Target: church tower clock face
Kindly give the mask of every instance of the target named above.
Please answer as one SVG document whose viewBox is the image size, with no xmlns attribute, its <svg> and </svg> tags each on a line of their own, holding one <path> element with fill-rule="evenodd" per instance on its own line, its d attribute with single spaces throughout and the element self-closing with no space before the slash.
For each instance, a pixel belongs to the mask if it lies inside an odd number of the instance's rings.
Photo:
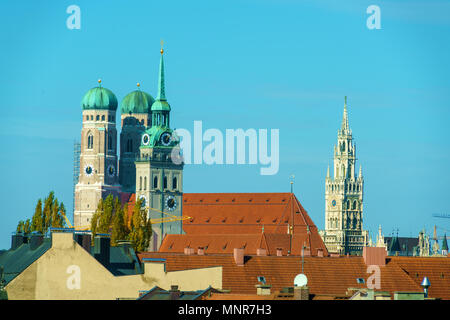
<svg viewBox="0 0 450 320">
<path fill-rule="evenodd" d="M 109 165 L 107 169 L 108 174 L 110 177 L 114 177 L 115 175 L 115 169 L 114 165 Z"/>
<path fill-rule="evenodd" d="M 84 171 L 85 175 L 88 176 L 88 177 L 93 175 L 93 170 L 94 172 L 93 166 L 90 164 L 89 164 L 85 166 Z"/>
<path fill-rule="evenodd" d="M 166 132 L 162 134 L 160 139 L 161 143 L 165 146 L 167 146 L 171 143 L 172 139 L 172 137 L 170 133 L 168 132 Z"/>
<path fill-rule="evenodd" d="M 170 211 L 171 211 L 175 210 L 177 206 L 177 202 L 175 198 L 173 196 L 169 196 L 166 198 L 165 205 L 166 209 Z"/>
<path fill-rule="evenodd" d="M 142 137 L 142 144 L 144 145 L 148 145 L 150 141 L 150 137 L 149 134 L 144 134 Z"/>
<path fill-rule="evenodd" d="M 336 200 L 332 200 L 331 204 L 333 208 L 334 207 L 336 206 Z"/>
</svg>

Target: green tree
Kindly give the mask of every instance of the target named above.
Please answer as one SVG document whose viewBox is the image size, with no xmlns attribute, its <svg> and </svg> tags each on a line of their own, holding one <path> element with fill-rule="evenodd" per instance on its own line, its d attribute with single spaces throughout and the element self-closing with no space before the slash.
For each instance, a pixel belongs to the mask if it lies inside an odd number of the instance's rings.
<svg viewBox="0 0 450 320">
<path fill-rule="evenodd" d="M 23 229 L 24 234 L 30 234 L 32 230 L 31 229 L 31 224 L 30 219 L 27 219 L 24 224 Z"/>
<path fill-rule="evenodd" d="M 113 245 L 117 245 L 118 240 L 126 240 L 128 235 L 127 232 L 127 228 L 125 227 L 124 212 L 124 208 L 120 205 L 116 210 L 113 219 L 111 237 L 111 244 Z"/>
<path fill-rule="evenodd" d="M 44 200 L 43 219 L 44 223 L 43 224 L 43 232 L 47 232 L 47 229 L 52 226 L 51 225 L 52 215 L 54 203 L 54 193 L 52 190 Z"/>
<path fill-rule="evenodd" d="M 40 232 L 42 235 L 44 224 L 43 226 L 44 220 L 43 222 L 42 204 L 42 200 L 40 199 L 39 198 L 36 206 L 35 211 L 35 212 L 32 218 L 31 230 Z"/>
<path fill-rule="evenodd" d="M 22 233 L 24 230 L 24 221 L 19 221 L 18 225 L 16 229 L 17 234 L 18 233 Z"/>
<path fill-rule="evenodd" d="M 131 224 L 131 229 L 130 233 L 129 238 L 135 251 L 146 251 L 149 245 L 152 232 L 151 222 L 147 215 L 147 210 L 142 207 L 142 198 L 135 202 Z"/>
</svg>

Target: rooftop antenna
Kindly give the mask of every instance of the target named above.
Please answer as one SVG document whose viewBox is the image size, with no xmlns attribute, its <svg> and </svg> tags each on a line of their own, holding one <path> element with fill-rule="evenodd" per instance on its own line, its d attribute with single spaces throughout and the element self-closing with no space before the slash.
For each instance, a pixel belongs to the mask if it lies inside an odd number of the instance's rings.
<svg viewBox="0 0 450 320">
<path fill-rule="evenodd" d="M 293 186 L 295 177 L 296 176 L 292 174 L 290 177 L 290 183 L 291 189 L 291 193 L 293 193 Z"/>
</svg>

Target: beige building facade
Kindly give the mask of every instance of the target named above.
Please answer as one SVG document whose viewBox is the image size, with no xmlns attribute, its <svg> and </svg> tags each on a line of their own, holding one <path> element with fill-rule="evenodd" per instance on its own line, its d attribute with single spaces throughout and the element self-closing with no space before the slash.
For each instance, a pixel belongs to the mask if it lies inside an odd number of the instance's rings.
<svg viewBox="0 0 450 320">
<path fill-rule="evenodd" d="M 168 290 L 174 285 L 178 286 L 180 290 L 185 291 L 203 290 L 211 286 L 215 288 L 222 288 L 222 266 L 214 267 L 166 272 L 164 260 L 158 259 L 144 261 L 143 274 L 115 276 L 73 239 L 73 233 L 67 232 L 54 232 L 52 236 L 52 245 L 45 253 L 5 286 L 10 300 L 96 300 L 137 299 L 140 290 L 149 290 L 155 286 Z"/>
</svg>

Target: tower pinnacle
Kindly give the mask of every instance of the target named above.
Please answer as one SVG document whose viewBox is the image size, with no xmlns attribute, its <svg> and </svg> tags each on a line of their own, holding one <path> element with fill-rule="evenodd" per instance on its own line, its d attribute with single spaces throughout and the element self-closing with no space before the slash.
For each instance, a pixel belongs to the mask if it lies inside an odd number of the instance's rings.
<svg viewBox="0 0 450 320">
<path fill-rule="evenodd" d="M 164 69 L 163 52 L 164 52 L 162 48 L 161 49 L 161 54 L 159 71 L 158 86 L 158 91 L 157 98 L 155 99 L 162 101 L 166 101 L 165 92 L 164 73 Z"/>
<path fill-rule="evenodd" d="M 345 96 L 344 105 L 344 109 L 343 116 L 342 125 L 341 129 L 344 134 L 348 134 L 349 132 L 348 111 L 347 113 L 347 96 Z"/>
</svg>

